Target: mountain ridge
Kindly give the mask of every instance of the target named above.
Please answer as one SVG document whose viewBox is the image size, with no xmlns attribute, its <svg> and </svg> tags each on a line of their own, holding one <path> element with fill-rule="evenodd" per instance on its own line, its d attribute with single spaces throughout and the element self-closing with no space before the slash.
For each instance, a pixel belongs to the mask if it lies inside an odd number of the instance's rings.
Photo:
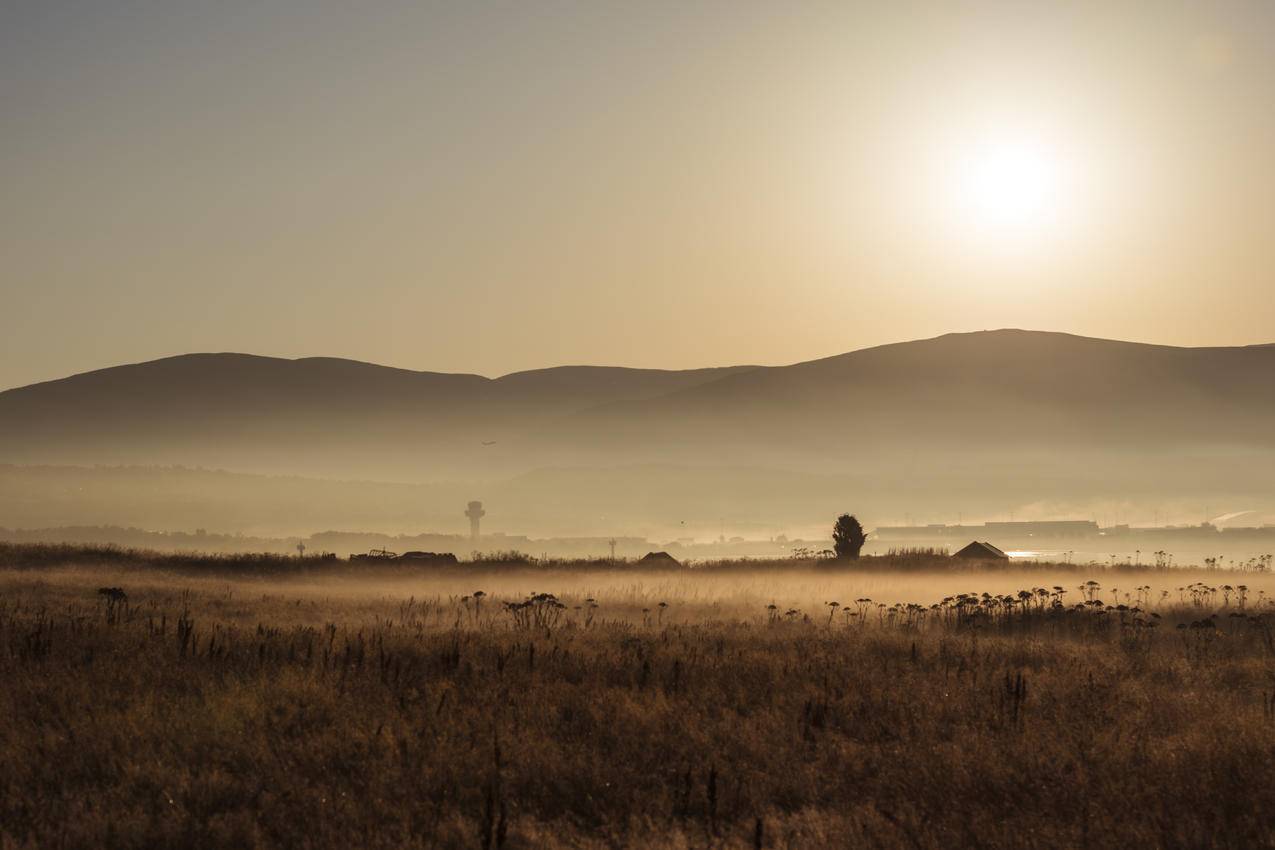
<svg viewBox="0 0 1275 850">
<path fill-rule="evenodd" d="M 1055 332 L 1000 329 L 886 344 L 787 365 L 671 370 L 562 365 L 499 376 L 416 371 L 339 358 L 276 358 L 234 353 L 197 353 L 97 370 L 0 392 L 0 463 L 182 463 L 279 474 L 373 476 L 394 480 L 515 475 L 536 467 L 628 463 L 763 463 L 802 469 L 898 469 L 900 457 L 972 458 L 1011 451 L 1055 453 L 1068 447 L 1098 450 L 1212 451 L 1219 446 L 1258 451 L 1264 461 L 1275 440 L 1275 345 L 1186 347 L 1108 340 Z"/>
<path fill-rule="evenodd" d="M 585 364 L 567 364 L 516 371 L 490 377 L 474 373 L 419 370 L 351 358 L 324 356 L 285 357 L 228 351 L 188 352 L 148 360 L 112 365 L 0 390 L 0 398 L 16 392 L 135 370 L 207 361 L 251 363 L 276 368 L 281 365 L 303 366 L 317 364 L 349 370 L 358 369 L 413 378 L 440 379 L 470 382 L 477 386 L 522 383 L 534 378 L 586 373 L 620 375 L 713 375 L 725 377 L 751 372 L 770 372 L 797 368 L 816 369 L 853 357 L 958 339 L 1024 337 L 1039 339 L 1051 338 L 1137 349 L 1186 352 L 1235 351 L 1275 348 L 1275 342 L 1227 346 L 1183 346 L 1111 339 L 1054 331 L 1042 331 L 1013 328 L 1000 328 L 970 332 L 951 332 L 932 337 L 881 344 L 811 359 L 770 366 L 749 364 L 673 369 Z"/>
</svg>

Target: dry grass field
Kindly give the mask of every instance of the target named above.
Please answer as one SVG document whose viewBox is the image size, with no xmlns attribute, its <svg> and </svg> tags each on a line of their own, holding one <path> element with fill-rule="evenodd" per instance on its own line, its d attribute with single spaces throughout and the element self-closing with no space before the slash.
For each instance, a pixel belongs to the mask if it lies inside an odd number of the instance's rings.
<svg viewBox="0 0 1275 850">
<path fill-rule="evenodd" d="M 583 567 L 483 565 L 415 575 L 351 574 L 347 565 L 292 574 L 176 569 L 9 549 L 0 583 L 0 847 L 463 847 L 467 848 L 1038 847 L 1258 847 L 1275 845 L 1275 580 L 1263 573 L 1100 570 L 1061 566 L 954 572 L 946 560 L 900 565 L 878 558 L 851 569 L 761 565 L 650 573 Z M 127 600 L 97 592 L 122 587 Z"/>
</svg>

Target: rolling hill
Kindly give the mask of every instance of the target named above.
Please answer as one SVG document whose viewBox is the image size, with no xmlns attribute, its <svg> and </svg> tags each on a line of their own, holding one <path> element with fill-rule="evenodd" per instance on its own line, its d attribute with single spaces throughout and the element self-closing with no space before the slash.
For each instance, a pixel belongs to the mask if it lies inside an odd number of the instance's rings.
<svg viewBox="0 0 1275 850">
<path fill-rule="evenodd" d="M 582 432 L 601 435 L 600 445 L 658 441 L 664 445 L 735 445 L 739 448 L 799 455 L 815 446 L 824 457 L 898 450 L 912 452 L 1079 448 L 1144 450 L 1195 447 L 1275 448 L 1275 347 L 1182 348 L 1102 340 L 1055 333 L 1003 330 L 962 334 L 872 348 L 789 366 L 752 369 L 658 397 L 599 405 L 574 416 Z"/>
<path fill-rule="evenodd" d="M 182 464 L 244 471 L 407 482 L 504 480 L 541 469 L 608 469 L 628 466 L 749 467 L 858 477 L 884 489 L 943 486 L 956 493 L 991 487 L 1075 491 L 1134 482 L 1253 489 L 1275 469 L 1275 346 L 1180 348 L 1003 329 L 894 344 L 786 366 L 667 371 L 580 366 L 522 372 L 499 378 L 411 371 L 331 358 L 288 360 L 237 354 L 195 354 L 97 371 L 0 393 L 0 464 Z"/>
<path fill-rule="evenodd" d="M 502 467 L 500 441 L 519 436 L 530 427 L 597 404 L 640 400 L 706 383 L 753 367 L 675 371 L 577 366 L 521 372 L 494 379 L 474 375 L 418 372 L 332 358 L 286 359 L 223 353 L 185 355 L 99 370 L 0 393 L 0 462 L 94 464 L 185 464 L 243 470 L 416 480 L 488 471 Z"/>
</svg>

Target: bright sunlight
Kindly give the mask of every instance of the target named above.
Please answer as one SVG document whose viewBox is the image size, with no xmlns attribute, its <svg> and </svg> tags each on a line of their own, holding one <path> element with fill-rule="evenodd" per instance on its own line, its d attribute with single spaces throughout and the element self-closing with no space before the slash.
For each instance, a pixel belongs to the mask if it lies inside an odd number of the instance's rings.
<svg viewBox="0 0 1275 850">
<path fill-rule="evenodd" d="M 1059 221 L 1069 200 L 1067 190 L 1069 182 L 1062 158 L 1047 145 L 1029 141 L 999 141 L 970 146 L 957 161 L 954 188 L 956 205 L 963 221 L 980 231 L 1002 238 L 1011 234 L 1022 236 L 1043 236 Z"/>
</svg>

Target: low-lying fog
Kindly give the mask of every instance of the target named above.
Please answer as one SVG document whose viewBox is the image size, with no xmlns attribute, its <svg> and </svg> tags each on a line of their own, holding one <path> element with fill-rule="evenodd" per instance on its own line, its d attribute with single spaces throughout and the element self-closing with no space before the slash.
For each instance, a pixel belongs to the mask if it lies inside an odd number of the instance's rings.
<svg viewBox="0 0 1275 850">
<path fill-rule="evenodd" d="M 1239 592 L 1225 588 L 1246 587 L 1243 604 L 1251 609 L 1275 605 L 1275 575 L 1213 571 L 1089 571 L 1046 567 L 984 571 L 862 572 L 736 570 L 682 574 L 627 571 L 523 570 L 450 571 L 431 576 L 402 579 L 338 574 L 291 579 L 185 574 L 70 566 L 41 572 L 0 569 L 0 594 L 18 596 L 37 591 L 94 605 L 98 586 L 122 586 L 135 606 L 176 603 L 184 591 L 194 592 L 219 620 L 254 628 L 267 615 L 273 625 L 323 625 L 337 617 L 347 622 L 399 616 L 407 603 L 436 606 L 440 627 L 452 626 L 456 610 L 474 611 L 486 621 L 501 623 L 502 602 L 521 600 L 534 593 L 552 593 L 568 606 L 568 617 L 581 617 L 589 599 L 597 601 L 596 618 L 644 623 L 700 622 L 715 619 L 764 622 L 771 615 L 766 606 L 774 604 L 780 617 L 792 608 L 816 621 L 834 614 L 828 603 L 854 609 L 857 600 L 870 599 L 873 614 L 877 604 L 912 603 L 929 605 L 962 593 L 1012 594 L 1025 589 L 1062 587 L 1066 605 L 1085 601 L 1081 586 L 1093 579 L 1095 597 L 1109 604 L 1139 605 L 1150 610 L 1191 603 L 1188 586 L 1200 582 L 1215 589 L 1204 610 L 1240 605 Z M 481 604 L 474 598 L 482 590 Z"/>
</svg>

